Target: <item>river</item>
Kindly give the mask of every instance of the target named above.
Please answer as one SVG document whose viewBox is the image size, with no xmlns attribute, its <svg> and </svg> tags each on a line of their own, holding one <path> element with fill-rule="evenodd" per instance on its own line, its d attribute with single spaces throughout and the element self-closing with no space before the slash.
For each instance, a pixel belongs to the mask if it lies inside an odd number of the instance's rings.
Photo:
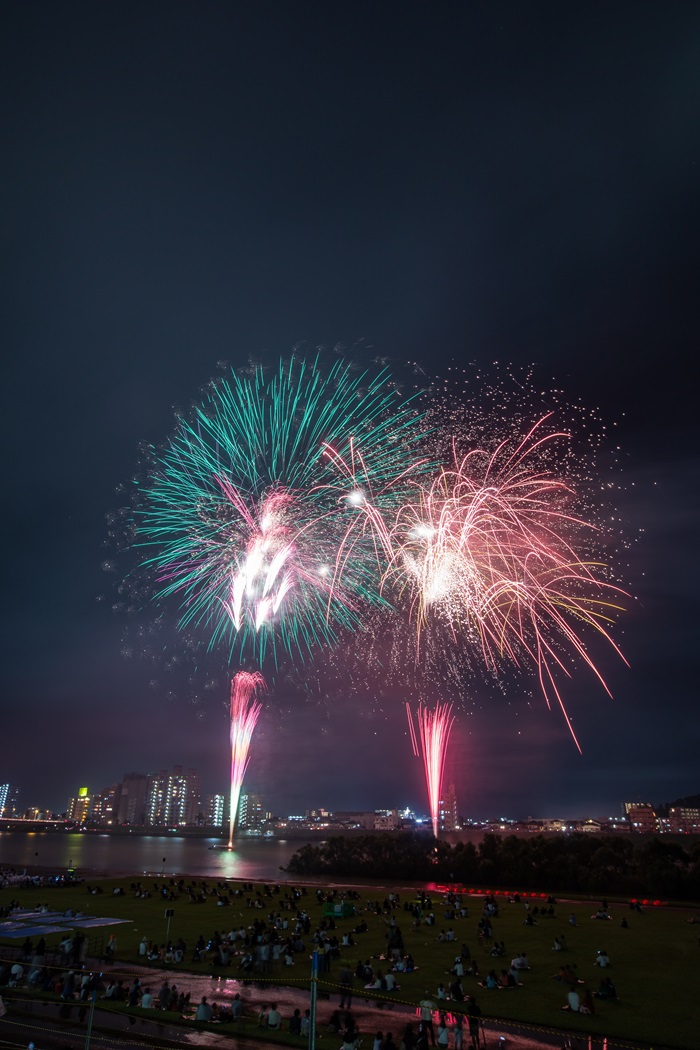
<svg viewBox="0 0 700 1050">
<path fill-rule="evenodd" d="M 237 840 L 234 851 L 222 850 L 220 838 L 195 838 L 172 835 L 112 835 L 93 832 L 44 832 L 2 831 L 0 835 L 0 866 L 58 871 L 73 867 L 86 876 L 109 875 L 124 876 L 148 872 L 257 881 L 280 881 L 293 878 L 280 870 L 303 844 L 303 840 L 253 838 Z"/>
<path fill-rule="evenodd" d="M 304 876 L 302 880 L 284 871 L 292 855 L 306 843 L 306 838 L 239 838 L 232 851 L 222 847 L 222 838 L 192 837 L 175 835 L 110 834 L 94 832 L 0 830 L 0 866 L 59 873 L 71 867 L 87 878 L 110 875 L 121 877 L 147 873 L 156 874 L 234 879 L 247 881 L 329 883 L 328 876 Z M 332 877 L 335 885 L 378 885 L 376 880 L 355 878 Z M 479 842 L 482 832 L 468 831 L 459 834 L 461 838 Z M 404 885 L 433 885 L 406 881 Z M 313 838 L 315 845 L 322 840 Z"/>
</svg>

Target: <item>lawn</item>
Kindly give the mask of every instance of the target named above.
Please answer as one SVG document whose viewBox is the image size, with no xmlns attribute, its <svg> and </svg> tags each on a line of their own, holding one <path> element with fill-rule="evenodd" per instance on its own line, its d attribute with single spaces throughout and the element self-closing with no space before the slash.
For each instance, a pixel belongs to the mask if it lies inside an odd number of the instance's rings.
<svg viewBox="0 0 700 1050">
<path fill-rule="evenodd" d="M 414 927 L 413 917 L 402 905 L 415 900 L 412 892 L 402 891 L 400 907 L 394 911 L 407 950 L 415 959 L 417 971 L 399 976 L 398 1000 L 416 1003 L 428 989 L 433 997 L 440 981 L 449 987 L 449 969 L 465 941 L 483 976 L 492 966 L 499 973 L 519 951 L 526 952 L 532 968 L 522 974 L 522 988 L 492 991 L 480 987 L 475 976 L 462 979 L 465 992 L 476 996 L 485 1016 L 568 1029 L 577 1033 L 631 1039 L 645 1043 L 693 1050 L 698 1044 L 695 974 L 700 954 L 700 926 L 687 921 L 696 913 L 691 907 L 650 907 L 641 914 L 629 910 L 625 903 L 611 904 L 609 922 L 593 918 L 599 902 L 556 903 L 555 918 L 540 918 L 536 926 L 525 926 L 526 906 L 498 896 L 500 915 L 492 920 L 494 941 L 505 941 L 506 959 L 492 958 L 476 936 L 484 902 L 477 895 L 468 899 L 469 917 L 444 920 L 445 906 L 439 892 L 431 895 L 436 925 Z M 0 906 L 6 906 L 14 896 L 29 910 L 42 901 L 57 910 L 73 909 L 92 915 L 128 919 L 128 924 L 104 928 L 104 935 L 115 931 L 118 943 L 115 961 L 128 974 L 130 964 L 141 963 L 137 947 L 143 937 L 162 945 L 166 939 L 165 908 L 172 908 L 170 939 L 183 938 L 188 947 L 182 970 L 211 975 L 210 962 L 192 963 L 192 951 L 200 933 L 207 941 L 214 931 L 249 926 L 256 919 L 267 919 L 270 911 L 279 911 L 288 885 L 271 898 L 263 897 L 264 908 L 248 908 L 246 898 L 255 899 L 259 887 L 230 896 L 231 905 L 219 908 L 213 896 L 194 904 L 186 893 L 166 901 L 155 893 L 152 879 L 142 881 L 154 895 L 137 898 L 128 880 L 101 880 L 99 894 L 90 894 L 84 884 L 57 889 L 0 890 Z M 322 977 L 328 991 L 334 991 L 342 962 L 354 969 L 358 959 L 369 959 L 381 969 L 387 926 L 384 918 L 364 909 L 384 899 L 386 893 L 362 889 L 355 917 L 335 919 L 337 938 L 366 918 L 369 931 L 355 935 L 356 947 L 341 949 L 341 961 L 333 960 L 330 976 Z M 579 977 L 594 992 L 602 975 L 610 975 L 618 991 L 618 1002 L 595 1001 L 596 1011 L 592 1017 L 563 1012 L 568 987 L 550 978 L 563 962 L 576 966 Z M 278 983 L 304 983 L 310 971 L 309 953 L 300 953 L 293 968 L 279 966 L 272 975 Z M 316 899 L 315 888 L 309 888 L 296 906 L 309 912 L 312 933 L 322 919 L 323 907 Z M 606 949 L 613 965 L 603 972 L 595 964 L 597 949 Z M 569 946 L 566 952 L 553 951 L 554 938 L 563 934 Z M 455 943 L 438 941 L 440 930 L 454 928 Z M 125 888 L 125 896 L 112 896 L 115 885 Z M 17 947 L 22 941 L 2 940 L 0 945 Z M 49 948 L 60 940 L 60 934 L 47 938 Z M 239 891 L 242 885 L 231 881 L 226 886 Z M 239 974 L 235 958 L 229 975 Z M 206 884 L 211 890 L 217 883 L 210 879 Z M 568 924 L 573 911 L 577 925 Z M 528 897 L 533 907 L 540 900 Z"/>
</svg>

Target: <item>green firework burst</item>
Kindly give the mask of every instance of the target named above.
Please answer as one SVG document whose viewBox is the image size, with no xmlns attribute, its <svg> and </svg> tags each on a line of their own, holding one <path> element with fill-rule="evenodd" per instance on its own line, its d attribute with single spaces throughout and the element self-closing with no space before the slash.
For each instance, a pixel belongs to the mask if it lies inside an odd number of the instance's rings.
<svg viewBox="0 0 700 1050">
<path fill-rule="evenodd" d="M 406 499 L 412 474 L 421 469 L 421 416 L 411 401 L 400 398 L 386 371 L 374 376 L 356 373 L 342 360 L 324 374 L 317 360 L 290 360 L 269 377 L 261 367 L 245 377 L 234 374 L 213 384 L 190 420 L 181 422 L 165 448 L 153 451 L 151 474 L 139 488 L 135 517 L 136 545 L 147 549 L 144 566 L 155 581 L 156 597 L 179 602 L 180 626 L 206 632 L 209 646 L 228 645 L 230 659 L 277 657 L 279 649 L 303 656 L 318 645 L 333 642 L 339 629 L 357 627 L 364 608 L 386 604 L 379 589 L 378 557 L 384 520 Z"/>
</svg>

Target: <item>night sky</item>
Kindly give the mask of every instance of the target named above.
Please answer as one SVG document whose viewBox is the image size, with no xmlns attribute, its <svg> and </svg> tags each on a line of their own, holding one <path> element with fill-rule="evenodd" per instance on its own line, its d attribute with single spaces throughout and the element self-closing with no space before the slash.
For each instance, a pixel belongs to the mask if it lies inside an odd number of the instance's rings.
<svg viewBox="0 0 700 1050">
<path fill-rule="evenodd" d="M 225 678 L 207 691 L 190 669 L 168 671 L 179 644 L 173 634 L 160 664 L 121 655 L 140 625 L 114 609 L 122 564 L 104 544 L 108 515 L 137 466 L 139 441 L 161 443 L 223 360 L 235 368 L 303 349 L 343 347 L 362 366 L 380 356 L 400 370 L 415 360 L 431 375 L 470 362 L 536 363 L 541 382 L 599 409 L 615 428 L 625 487 L 619 507 L 633 546 L 624 559 L 632 601 L 618 636 L 632 668 L 603 653 L 613 701 L 582 671 L 567 693 L 583 752 L 579 757 L 559 713 L 548 711 L 533 681 L 522 680 L 502 693 L 468 682 L 448 762 L 464 815 L 616 814 L 623 799 L 666 800 L 699 791 L 697 695 L 698 525 L 697 355 L 699 247 L 700 9 L 696 3 L 249 3 L 171 3 L 12 3 L 5 6 L 0 65 L 3 84 L 2 149 L 3 504 L 2 699 L 0 781 L 20 785 L 23 803 L 62 810 L 81 784 L 97 791 L 132 770 L 198 766 L 207 790 L 225 790 L 228 764 Z M 248 782 L 277 812 L 425 804 L 421 770 L 410 749 L 401 697 L 317 705 L 281 691 L 269 697 L 254 741 Z"/>
</svg>

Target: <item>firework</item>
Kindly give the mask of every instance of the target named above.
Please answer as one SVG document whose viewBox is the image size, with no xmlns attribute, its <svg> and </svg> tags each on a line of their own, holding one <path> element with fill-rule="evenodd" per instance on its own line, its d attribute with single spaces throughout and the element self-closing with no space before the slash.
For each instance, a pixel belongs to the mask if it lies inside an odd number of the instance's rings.
<svg viewBox="0 0 700 1050">
<path fill-rule="evenodd" d="M 410 401 L 401 400 L 385 373 L 372 377 L 354 374 L 350 366 L 340 361 L 324 376 L 316 362 L 290 361 L 268 378 L 262 368 L 215 383 L 191 420 L 181 422 L 167 447 L 154 455 L 149 476 L 140 488 L 135 515 L 136 545 L 146 549 L 145 567 L 155 579 L 157 599 L 174 599 L 179 603 L 181 628 L 195 627 L 206 635 L 210 647 L 227 644 L 230 659 L 254 658 L 261 665 L 269 650 L 277 659 L 277 649 L 304 657 L 317 644 L 333 642 L 340 628 L 354 628 L 360 621 L 362 608 L 387 604 L 380 592 L 375 529 L 380 518 L 398 507 L 407 494 L 406 469 L 415 460 L 420 437 L 419 416 Z M 407 453 L 407 430 L 411 430 L 411 453 Z"/>
<path fill-rule="evenodd" d="M 452 704 L 437 704 L 433 712 L 419 704 L 418 713 L 419 733 L 426 779 L 432 826 L 434 837 L 438 838 L 440 800 L 445 759 L 451 731 L 454 721 L 452 714 Z M 410 705 L 406 704 L 406 708 L 414 754 L 419 755 L 418 739 L 415 730 Z"/>
<path fill-rule="evenodd" d="M 235 822 L 238 809 L 241 788 L 248 763 L 250 743 L 262 706 L 256 699 L 258 692 L 265 688 L 265 682 L 261 674 L 240 671 L 234 677 L 231 684 L 230 707 L 231 773 L 230 792 L 229 835 L 228 849 L 232 848 Z"/>
<path fill-rule="evenodd" d="M 416 483 L 414 497 L 401 508 L 391 533 L 389 550 L 390 566 L 385 579 L 407 599 L 409 614 L 416 626 L 419 650 L 426 625 L 435 619 L 446 627 L 456 647 L 471 642 L 488 670 L 497 671 L 503 662 L 535 666 L 546 701 L 557 699 L 574 740 L 579 747 L 557 683 L 556 671 L 570 675 L 568 655 L 588 666 L 607 690 L 607 686 L 588 649 L 583 632 L 590 627 L 620 653 L 608 630 L 620 608 L 621 590 L 607 580 L 608 567 L 587 554 L 600 534 L 596 526 L 577 514 L 575 487 L 555 472 L 556 445 L 569 436 L 550 429 L 548 417 L 542 417 L 520 438 L 503 441 L 490 450 L 475 447 L 461 457 L 453 445 L 453 465 L 443 468 L 430 485 Z"/>
</svg>

